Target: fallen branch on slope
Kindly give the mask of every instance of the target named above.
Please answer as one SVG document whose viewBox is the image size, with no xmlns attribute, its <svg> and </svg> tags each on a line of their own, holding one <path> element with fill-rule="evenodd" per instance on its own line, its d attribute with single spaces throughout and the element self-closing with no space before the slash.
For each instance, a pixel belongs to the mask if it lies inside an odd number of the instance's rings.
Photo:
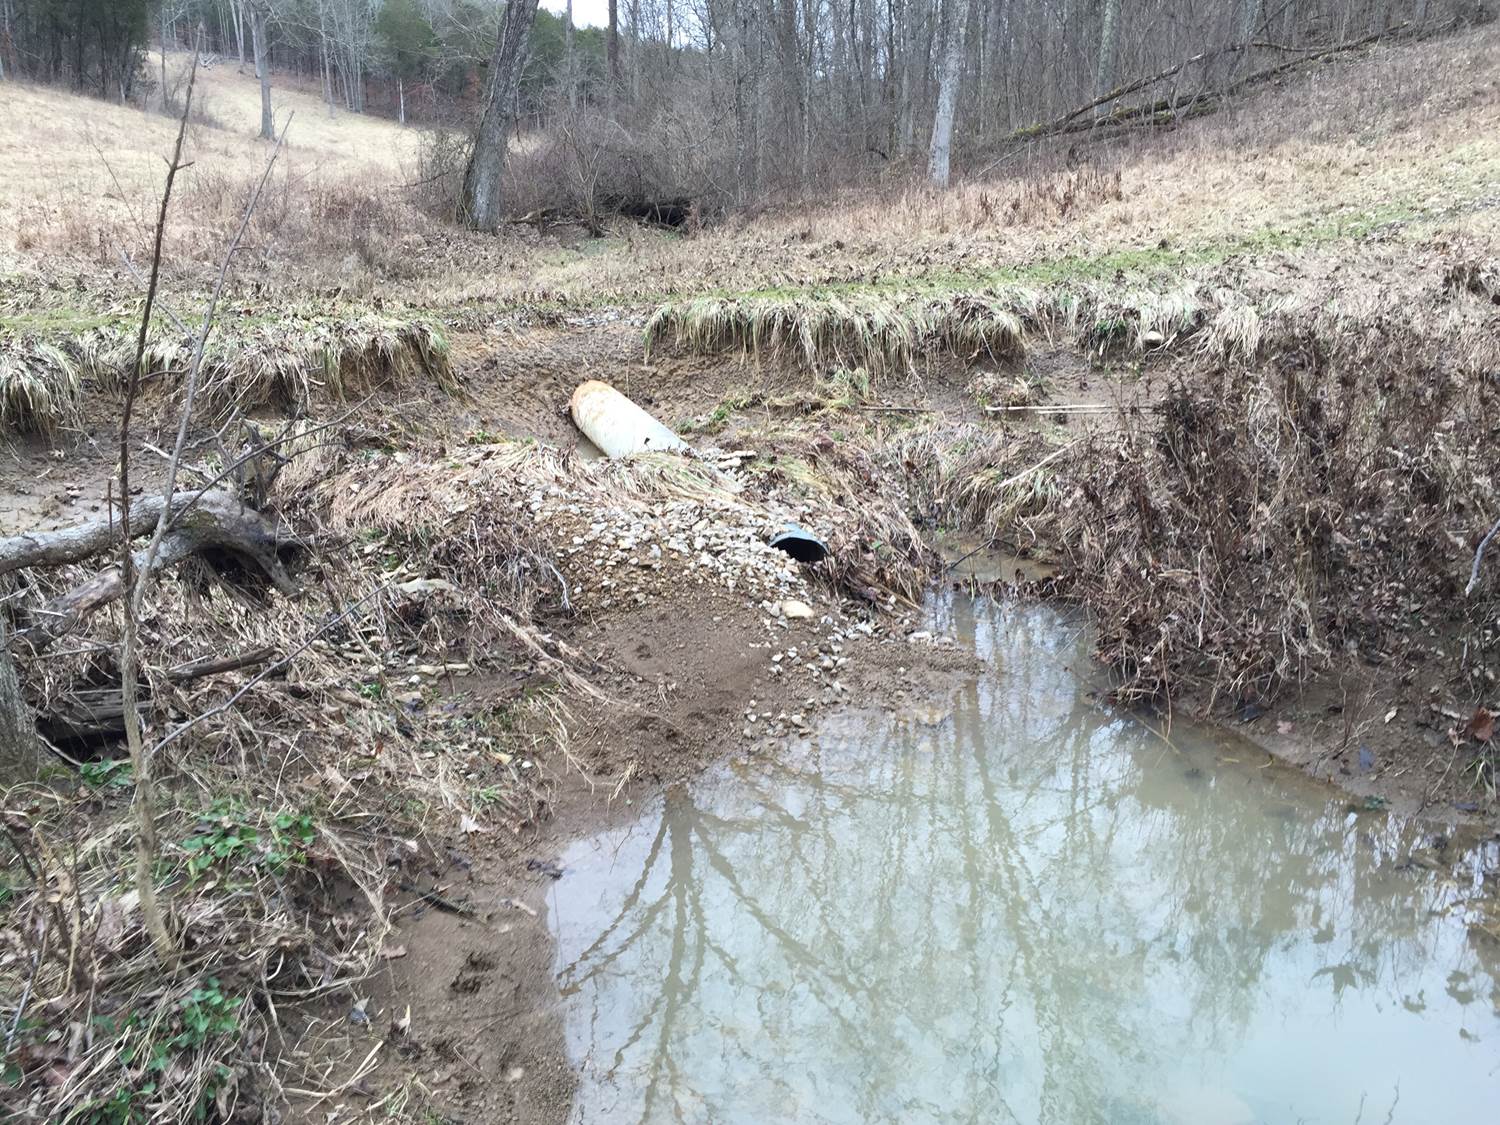
<svg viewBox="0 0 1500 1125">
<path fill-rule="evenodd" d="M 23 533 L 0 540 L 0 575 L 35 566 L 58 566 L 81 561 L 118 543 L 127 524 L 132 536 L 149 534 L 157 525 L 166 506 L 161 496 L 141 498 L 130 505 L 128 520 L 118 520 L 113 512 L 106 518 L 52 531 Z M 172 506 L 174 515 L 185 510 L 194 501 L 192 496 L 183 492 L 175 497 Z"/>
<path fill-rule="evenodd" d="M 1419 30 L 1424 36 L 1439 34 L 1454 27 L 1452 21 L 1434 27 L 1413 29 L 1409 20 L 1359 38 L 1321 48 L 1288 48 L 1279 44 L 1257 41 L 1232 44 L 1200 53 L 1154 74 L 1133 80 L 1071 110 L 1050 122 L 1034 124 L 1017 130 L 1009 136 L 1011 141 L 1031 141 L 1047 137 L 1151 120 L 1158 114 L 1172 110 L 1182 101 L 1176 97 L 1164 98 L 1142 105 L 1119 109 L 1099 119 L 1077 120 L 1099 107 L 1160 83 L 1194 66 L 1221 55 L 1255 49 L 1296 50 L 1298 57 L 1254 73 L 1228 84 L 1221 91 L 1206 91 L 1192 100 L 1195 114 L 1206 112 L 1224 98 L 1298 68 L 1338 54 L 1347 53 L 1386 39 L 1403 38 Z"/>
</svg>

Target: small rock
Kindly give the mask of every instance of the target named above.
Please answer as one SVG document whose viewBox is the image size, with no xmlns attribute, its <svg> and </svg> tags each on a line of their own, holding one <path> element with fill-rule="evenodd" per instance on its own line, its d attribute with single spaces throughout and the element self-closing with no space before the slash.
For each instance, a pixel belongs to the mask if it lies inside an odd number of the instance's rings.
<svg viewBox="0 0 1500 1125">
<path fill-rule="evenodd" d="M 781 613 L 789 619 L 811 619 L 814 615 L 812 608 L 802 601 L 791 599 L 783 601 L 780 605 Z"/>
</svg>

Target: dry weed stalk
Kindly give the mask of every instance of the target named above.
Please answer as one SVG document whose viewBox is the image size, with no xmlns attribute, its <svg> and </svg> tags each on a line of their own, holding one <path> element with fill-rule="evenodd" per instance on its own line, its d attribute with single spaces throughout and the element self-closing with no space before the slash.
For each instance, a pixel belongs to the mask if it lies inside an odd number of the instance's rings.
<svg viewBox="0 0 1500 1125">
<path fill-rule="evenodd" d="M 150 756 L 144 744 L 137 699 L 139 652 L 138 621 L 140 598 L 150 573 L 149 565 L 136 569 L 131 529 L 130 434 L 133 409 L 139 387 L 139 370 L 146 346 L 161 268 L 161 253 L 174 181 L 182 166 L 182 149 L 197 69 L 196 50 L 175 145 L 169 165 L 157 219 L 150 276 L 139 331 L 135 361 L 126 388 L 119 429 L 118 462 L 121 537 L 119 560 L 124 611 L 122 636 L 119 654 L 124 732 L 134 773 L 135 851 L 136 858 L 135 887 L 157 956 L 168 969 L 176 966 L 176 945 L 157 902 L 154 873 L 157 850 L 154 794 Z M 168 521 L 164 512 L 148 552 L 148 562 L 159 546 L 161 527 Z M 165 502 L 170 510 L 171 495 L 169 490 Z"/>
</svg>

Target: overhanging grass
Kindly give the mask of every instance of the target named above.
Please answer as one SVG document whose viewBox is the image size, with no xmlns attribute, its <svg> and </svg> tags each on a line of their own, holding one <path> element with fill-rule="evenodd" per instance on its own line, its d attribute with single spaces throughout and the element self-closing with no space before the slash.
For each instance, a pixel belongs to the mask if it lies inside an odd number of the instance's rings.
<svg viewBox="0 0 1500 1125">
<path fill-rule="evenodd" d="M 457 389 L 446 338 L 435 319 L 358 309 L 322 308 L 304 305 L 278 310 L 227 312 L 214 326 L 207 340 L 201 374 L 202 399 L 217 412 L 267 405 L 296 408 L 319 396 L 339 400 L 385 385 L 427 379 L 450 393 Z M 57 309 L 34 309 L 0 319 L 0 429 L 49 433 L 75 416 L 83 391 L 118 392 L 127 381 L 137 351 L 138 310 L 126 308 L 102 314 L 79 314 Z M 159 320 L 149 339 L 139 374 L 145 381 L 171 387 L 183 381 L 190 367 L 194 336 Z"/>
</svg>

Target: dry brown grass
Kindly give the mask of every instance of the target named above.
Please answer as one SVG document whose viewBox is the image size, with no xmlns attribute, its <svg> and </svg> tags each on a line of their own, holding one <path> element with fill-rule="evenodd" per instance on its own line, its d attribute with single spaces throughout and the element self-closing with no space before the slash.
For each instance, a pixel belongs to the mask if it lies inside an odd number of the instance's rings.
<svg viewBox="0 0 1500 1125">
<path fill-rule="evenodd" d="M 1121 697 L 1162 702 L 1193 690 L 1207 707 L 1263 703 L 1332 669 L 1350 653 L 1369 663 L 1426 661 L 1427 629 L 1442 621 L 1462 638 L 1461 678 L 1484 699 L 1500 650 L 1493 624 L 1500 588 L 1492 576 L 1470 599 L 1460 596 L 1478 538 L 1500 510 L 1500 484 L 1493 463 L 1500 392 L 1487 361 L 1448 353 L 1439 339 L 1405 321 L 1381 316 L 1345 323 L 1340 335 L 1276 337 L 1264 363 L 1231 367 L 1212 383 L 1185 384 L 1170 394 L 1156 423 L 1126 418 L 1113 434 L 1084 442 L 1063 468 L 1068 509 L 1059 513 L 1058 538 L 1067 545 L 1079 596 L 1098 614 L 1100 654 L 1118 676 Z"/>
<path fill-rule="evenodd" d="M 1219 263 L 1178 270 L 1142 269 L 1107 280 L 1067 275 L 1040 285 L 1005 284 L 934 292 L 900 287 L 692 299 L 660 306 L 645 326 L 647 350 L 666 344 L 702 354 L 727 350 L 792 359 L 816 374 L 832 364 L 914 375 L 945 354 L 973 364 L 1017 361 L 1033 343 L 1067 339 L 1099 362 L 1187 354 L 1238 364 L 1260 359 L 1269 341 L 1305 334 L 1321 340 L 1341 340 L 1356 325 L 1388 317 L 1445 337 L 1454 359 L 1471 367 L 1500 358 L 1487 304 L 1497 258 L 1482 240 L 1449 237 L 1390 246 L 1333 247 L 1268 255 L 1254 272 Z"/>
<path fill-rule="evenodd" d="M 215 419 L 267 407 L 298 415 L 323 402 L 342 402 L 376 390 L 402 386 L 432 386 L 448 394 L 459 391 L 444 335 L 430 319 L 393 317 L 366 310 L 301 305 L 281 308 L 275 317 L 228 315 L 216 324 L 206 346 L 201 367 L 200 402 Z M 122 391 L 135 358 L 137 338 L 129 316 L 121 315 L 110 323 L 81 328 L 38 321 L 0 321 L 0 430 L 51 434 L 77 420 L 85 393 L 115 397 Z M 140 374 L 150 388 L 175 394 L 189 371 L 195 342 L 191 334 L 160 324 L 148 342 Z"/>
<path fill-rule="evenodd" d="M 331 120 L 312 94 L 283 90 L 285 104 L 299 103 L 273 222 L 257 233 L 257 267 L 262 276 L 294 286 L 338 284 L 370 296 L 440 306 L 537 298 L 588 303 L 710 292 L 983 277 L 994 272 L 1126 252 L 1163 255 L 1238 242 L 1259 231 L 1271 247 L 1334 236 L 1352 222 L 1365 234 L 1382 222 L 1414 217 L 1493 242 L 1497 232 L 1494 187 L 1500 175 L 1500 105 L 1493 76 L 1500 67 L 1500 30 L 1493 26 L 1450 38 L 1382 49 L 1301 75 L 1174 132 L 1079 149 L 1079 167 L 1067 168 L 1062 151 L 1040 150 L 1004 162 L 990 175 L 939 194 L 900 184 L 862 185 L 829 201 L 730 218 L 690 238 L 618 224 L 606 239 L 561 242 L 522 227 L 495 238 L 473 238 L 448 229 L 420 208 L 422 194 L 399 187 L 416 176 L 418 131 L 344 112 Z M 11 244 L 15 266 L 55 252 L 103 266 L 148 209 L 171 128 L 167 119 L 51 91 L 16 88 L 19 109 L 2 124 L 7 161 L 0 161 L 0 196 L 12 204 L 0 221 L 0 247 Z M 188 177 L 174 258 L 195 261 L 241 196 L 265 149 L 253 136 L 254 80 L 222 65 L 205 75 L 205 105 L 227 128 L 193 127 L 196 165 Z M 116 177 L 95 151 L 96 139 Z"/>
<path fill-rule="evenodd" d="M 8 84 L 6 116 L 0 124 L 0 230 L 0 248 L 39 254 L 77 251 L 117 237 L 115 231 L 147 227 L 166 172 L 160 155 L 171 150 L 177 123 L 167 116 L 47 88 Z M 358 178 L 389 185 L 414 158 L 418 134 L 382 119 L 342 113 L 331 120 L 319 100 L 297 90 L 275 89 L 277 121 L 296 113 L 282 156 L 293 178 L 313 182 Z M 217 179 L 246 183 L 260 172 L 270 148 L 256 137 L 259 121 L 258 86 L 252 74 L 238 75 L 232 65 L 198 71 L 196 102 L 219 125 L 196 123 L 190 128 L 185 158 L 194 163 L 192 182 Z M 186 56 L 175 55 L 168 64 L 175 72 L 186 66 Z M 190 209 L 178 225 L 191 228 L 194 218 Z"/>
</svg>

